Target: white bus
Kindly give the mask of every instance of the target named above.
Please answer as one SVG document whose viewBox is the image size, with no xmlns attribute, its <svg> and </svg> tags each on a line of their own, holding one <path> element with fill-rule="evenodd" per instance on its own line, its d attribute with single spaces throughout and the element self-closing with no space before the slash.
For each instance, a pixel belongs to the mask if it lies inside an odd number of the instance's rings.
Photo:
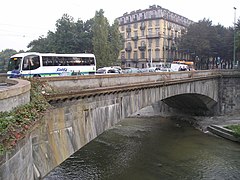
<svg viewBox="0 0 240 180">
<path fill-rule="evenodd" d="M 28 52 L 26 53 L 21 53 L 11 56 L 8 66 L 8 75 L 11 76 L 12 72 L 16 72 L 16 71 L 20 72 L 20 77 L 35 77 L 58 76 L 62 76 L 76 74 L 82 74 L 86 75 L 91 74 L 95 74 L 96 70 L 96 59 L 94 54 L 89 54 L 85 53 L 79 54 L 64 54 L 46 53 Z"/>
</svg>

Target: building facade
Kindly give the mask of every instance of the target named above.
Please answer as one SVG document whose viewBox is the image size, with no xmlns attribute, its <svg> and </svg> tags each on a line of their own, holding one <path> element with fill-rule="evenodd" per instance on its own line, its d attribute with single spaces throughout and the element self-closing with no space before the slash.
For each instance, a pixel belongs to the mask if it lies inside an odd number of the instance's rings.
<svg viewBox="0 0 240 180">
<path fill-rule="evenodd" d="M 152 66 L 157 66 L 160 64 L 166 64 L 171 62 L 176 59 L 188 59 L 188 53 L 186 50 L 182 50 L 178 48 L 178 39 L 186 31 L 188 26 L 194 22 L 184 17 L 170 11 L 159 6 L 153 5 L 148 7 L 150 8 L 143 10 L 138 10 L 123 14 L 124 15 L 116 19 L 119 21 L 119 29 L 122 36 L 124 40 L 124 48 L 125 49 L 121 50 L 119 58 L 123 67 L 129 67 L 144 68 Z"/>
</svg>

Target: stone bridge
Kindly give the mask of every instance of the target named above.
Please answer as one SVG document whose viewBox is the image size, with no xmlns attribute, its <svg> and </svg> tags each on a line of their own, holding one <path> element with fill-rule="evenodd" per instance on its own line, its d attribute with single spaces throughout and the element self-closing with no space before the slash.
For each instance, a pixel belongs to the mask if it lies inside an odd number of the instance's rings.
<svg viewBox="0 0 240 180">
<path fill-rule="evenodd" d="M 46 112 L 41 123 L 28 135 L 22 140 L 11 155 L 6 154 L 5 159 L 0 167 L 0 179 L 38 179 L 43 177 L 72 154 L 96 137 L 113 126 L 122 119 L 127 117 L 145 107 L 152 105 L 155 111 L 172 114 L 181 112 L 196 115 L 230 114 L 239 111 L 240 75 L 239 71 L 198 71 L 194 72 L 156 73 L 132 74 L 124 74 L 111 76 L 107 75 L 89 76 L 79 76 L 55 78 L 39 78 L 46 86 L 44 94 L 47 99 L 53 108 Z M 49 94 L 48 91 L 55 92 Z"/>
<path fill-rule="evenodd" d="M 147 106 L 154 105 L 155 109 L 158 107 L 161 112 L 168 106 L 173 110 L 195 114 L 195 115 L 202 114 L 215 114 L 221 111 L 217 105 L 218 100 L 219 102 L 219 79 L 221 76 L 220 72 L 206 71 L 201 72 L 170 73 L 148 74 L 123 75 L 109 76 L 83 76 L 74 78 L 70 77 L 58 78 L 51 78 L 41 79 L 41 81 L 47 82 L 52 87 L 56 94 L 45 95 L 51 104 L 57 106 L 62 105 L 66 102 L 75 102 L 81 99 L 85 99 L 90 98 L 93 102 L 103 98 L 107 100 L 115 99 L 114 103 L 120 105 L 116 110 L 123 113 L 119 119 L 126 117 L 139 110 Z M 122 110 L 118 108 L 122 106 Z"/>
</svg>

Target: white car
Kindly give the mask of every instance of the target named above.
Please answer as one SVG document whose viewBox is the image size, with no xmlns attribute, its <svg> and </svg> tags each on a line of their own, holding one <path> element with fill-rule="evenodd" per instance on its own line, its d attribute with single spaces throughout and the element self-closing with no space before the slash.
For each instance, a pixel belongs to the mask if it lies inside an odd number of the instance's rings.
<svg viewBox="0 0 240 180">
<path fill-rule="evenodd" d="M 111 67 L 102 67 L 104 68 L 100 68 L 96 71 L 96 75 L 100 75 L 103 74 L 101 75 L 106 74 L 120 74 L 120 71 L 118 69 Z"/>
</svg>

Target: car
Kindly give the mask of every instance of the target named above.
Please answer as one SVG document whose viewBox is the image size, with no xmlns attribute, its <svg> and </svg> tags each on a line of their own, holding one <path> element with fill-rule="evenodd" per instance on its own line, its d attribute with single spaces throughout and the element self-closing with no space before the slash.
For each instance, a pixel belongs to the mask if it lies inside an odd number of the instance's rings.
<svg viewBox="0 0 240 180">
<path fill-rule="evenodd" d="M 122 72 L 125 74 L 132 73 L 138 73 L 141 71 L 139 69 L 131 67 L 124 67 L 126 68 L 122 68 Z"/>
<path fill-rule="evenodd" d="M 96 74 L 95 72 L 96 75 L 111 74 L 120 74 L 121 73 L 118 69 L 111 67 L 105 67 L 97 69 Z"/>
</svg>

